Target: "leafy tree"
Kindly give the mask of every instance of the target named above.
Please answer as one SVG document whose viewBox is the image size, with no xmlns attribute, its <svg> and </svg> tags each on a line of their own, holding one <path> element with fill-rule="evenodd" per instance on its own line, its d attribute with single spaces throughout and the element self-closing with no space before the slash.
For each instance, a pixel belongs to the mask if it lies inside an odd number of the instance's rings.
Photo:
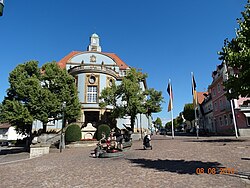
<svg viewBox="0 0 250 188">
<path fill-rule="evenodd" d="M 195 120 L 195 114 L 194 110 L 193 105 L 192 103 L 188 103 L 190 104 L 185 104 L 184 108 L 183 113 L 184 118 L 192 123 L 193 120 Z"/>
<path fill-rule="evenodd" d="M 143 92 L 140 86 L 140 82 L 144 81 L 147 75 L 137 71 L 133 67 L 123 79 L 119 86 L 113 85 L 112 87 L 106 88 L 101 92 L 100 98 L 102 102 L 100 103 L 100 107 L 104 108 L 108 105 L 112 105 L 113 109 L 111 115 L 113 119 L 127 115 L 131 117 L 131 127 L 134 131 L 135 118 L 138 113 L 147 113 L 148 117 L 151 113 L 160 111 L 161 109 L 160 104 L 162 100 L 161 93 L 156 91 L 153 89 L 147 90 Z"/>
<path fill-rule="evenodd" d="M 162 126 L 162 122 L 160 118 L 158 116 L 157 118 L 154 123 L 156 124 L 154 125 L 158 128 L 161 128 Z"/>
<path fill-rule="evenodd" d="M 181 114 L 175 118 L 174 121 L 174 127 L 180 130 L 182 128 L 181 124 L 183 123 L 183 119 L 181 115 Z"/>
<path fill-rule="evenodd" d="M 245 7 L 245 11 L 242 14 L 242 18 L 236 20 L 238 21 L 239 27 L 236 32 L 236 37 L 230 41 L 226 38 L 224 45 L 221 52 L 219 52 L 220 57 L 218 58 L 228 65 L 228 69 L 233 71 L 233 73 L 229 75 L 228 80 L 224 84 L 225 88 L 227 91 L 227 96 L 229 99 L 234 98 L 238 98 L 239 96 L 246 97 L 250 97 L 250 81 L 249 83 L 250 77 L 250 36 L 250 1 L 248 1 Z"/>
<path fill-rule="evenodd" d="M 160 91 L 156 91 L 155 89 L 151 88 L 145 91 L 145 95 L 147 96 L 147 99 L 145 103 L 146 113 L 148 117 L 148 126 L 150 127 L 150 119 L 149 117 L 151 117 L 152 113 L 156 113 L 161 111 L 162 109 L 161 105 L 163 101 L 162 92 Z"/>
<path fill-rule="evenodd" d="M 9 79 L 10 87 L 7 91 L 7 95 L 4 100 L 0 109 L 1 111 L 0 122 L 9 122 L 13 125 L 15 125 L 18 130 L 24 133 L 28 133 L 32 128 L 32 123 L 34 119 L 40 120 L 43 124 L 43 131 L 46 131 L 46 127 L 49 117 L 58 118 L 62 113 L 62 109 L 61 105 L 63 101 L 66 101 L 67 105 L 65 112 L 65 119 L 71 120 L 69 119 L 77 118 L 80 112 L 80 106 L 78 99 L 73 77 L 67 74 L 66 70 L 61 69 L 54 63 L 45 64 L 42 69 L 38 68 L 38 61 L 32 61 L 18 65 L 10 74 Z"/>
<path fill-rule="evenodd" d="M 183 119 L 181 115 L 181 114 L 174 119 L 176 119 L 176 123 L 179 125 L 183 123 Z"/>
<path fill-rule="evenodd" d="M 43 118 L 38 119 L 45 121 L 41 121 L 45 124 L 44 129 L 48 121 L 48 117 L 51 117 L 57 119 L 62 113 L 64 109 L 64 119 L 70 122 L 74 122 L 80 115 L 80 105 L 75 84 L 74 78 L 70 75 L 69 75 L 65 69 L 62 69 L 54 62 L 48 63 L 42 66 L 43 73 L 41 77 L 42 87 L 45 94 L 47 93 L 47 98 L 46 104 L 42 105 L 44 114 Z M 66 101 L 66 108 L 62 109 L 62 103 Z"/>
<path fill-rule="evenodd" d="M 2 104 L 0 106 L 0 118 L 1 122 L 7 122 L 16 127 L 17 132 L 22 134 L 29 133 L 31 132 L 32 124 L 33 120 L 34 120 L 27 107 L 19 101 L 15 100 L 4 100 Z"/>
<path fill-rule="evenodd" d="M 10 125 L 16 126 L 17 131 L 24 133 L 30 133 L 32 126 L 32 122 L 34 118 L 36 112 L 31 110 L 31 104 L 34 97 L 37 96 L 41 88 L 39 80 L 40 78 L 40 71 L 38 67 L 38 62 L 34 61 L 29 62 L 24 64 L 19 65 L 10 73 L 9 78 L 9 82 L 10 86 L 7 91 L 7 95 L 4 100 L 1 106 L 1 111 L 0 122 L 8 122 L 12 124 Z"/>
<path fill-rule="evenodd" d="M 168 130 L 171 130 L 172 124 L 172 122 L 170 121 L 165 124 L 165 128 Z"/>
<path fill-rule="evenodd" d="M 179 116 L 177 116 L 174 120 L 173 118 L 173 122 L 174 128 L 180 129 L 182 127 L 180 126 L 183 122 L 183 120 L 180 114 Z M 166 129 L 171 130 L 172 128 L 172 122 L 170 121 L 166 123 L 165 126 Z"/>
</svg>

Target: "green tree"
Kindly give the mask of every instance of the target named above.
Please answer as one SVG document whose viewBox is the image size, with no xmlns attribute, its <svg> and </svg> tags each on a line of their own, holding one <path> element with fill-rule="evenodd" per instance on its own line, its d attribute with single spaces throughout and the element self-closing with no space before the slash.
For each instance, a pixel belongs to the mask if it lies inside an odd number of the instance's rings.
<svg viewBox="0 0 250 188">
<path fill-rule="evenodd" d="M 7 91 L 7 95 L 4 100 L 0 109 L 1 111 L 0 122 L 9 122 L 19 130 L 24 133 L 29 133 L 32 127 L 32 123 L 34 119 L 40 120 L 43 124 L 43 131 L 46 131 L 46 127 L 49 117 L 58 118 L 62 113 L 61 103 L 66 100 L 67 106 L 65 113 L 65 119 L 69 120 L 78 117 L 80 110 L 80 105 L 78 101 L 76 89 L 74 83 L 74 79 L 66 71 L 61 69 L 54 63 L 45 64 L 42 69 L 38 68 L 38 61 L 31 61 L 26 63 L 18 65 L 10 74 L 9 79 L 10 86 Z M 54 78 L 49 75 L 54 74 Z M 17 107 L 22 109 L 18 111 Z"/>
<path fill-rule="evenodd" d="M 194 110 L 193 105 L 192 103 L 188 103 L 190 104 L 185 104 L 183 112 L 183 115 L 186 120 L 191 122 L 191 124 L 194 119 L 195 121 L 195 114 Z"/>
<path fill-rule="evenodd" d="M 9 75 L 9 82 L 10 86 L 7 91 L 7 95 L 4 100 L 1 106 L 1 111 L 0 122 L 8 122 L 12 124 L 10 125 L 16 126 L 17 131 L 24 133 L 30 133 L 32 127 L 32 123 L 36 112 L 31 110 L 31 105 L 33 98 L 37 96 L 40 91 L 41 87 L 39 80 L 40 78 L 40 71 L 38 67 L 38 62 L 34 61 L 30 61 L 30 62 L 23 64 L 18 65 Z"/>
<path fill-rule="evenodd" d="M 181 124 L 183 123 L 183 119 L 181 115 L 181 114 L 175 118 L 174 121 L 174 127 L 180 130 L 182 128 Z"/>
<path fill-rule="evenodd" d="M 157 117 L 154 123 L 155 123 L 155 125 L 158 129 L 161 128 L 162 128 L 162 122 L 160 118 L 158 117 Z"/>
<path fill-rule="evenodd" d="M 170 121 L 165 124 L 165 128 L 168 130 L 172 130 L 171 126 L 172 128 L 172 122 Z"/>
<path fill-rule="evenodd" d="M 183 124 L 183 118 L 182 120 L 181 113 L 180 115 L 173 119 L 173 122 L 174 128 L 180 129 L 181 127 L 182 122 Z M 172 128 L 172 121 L 170 121 L 166 123 L 165 126 L 166 129 L 171 130 Z"/>
<path fill-rule="evenodd" d="M 145 106 L 144 106 L 146 110 L 146 112 L 148 119 L 148 127 L 150 127 L 150 118 L 152 114 L 152 113 L 156 113 L 161 111 L 162 109 L 161 105 L 164 101 L 163 100 L 162 92 L 160 91 L 156 91 L 155 89 L 151 88 L 147 90 L 143 93 L 147 96 L 147 99 L 145 103 Z"/>
<path fill-rule="evenodd" d="M 43 73 L 41 77 L 42 87 L 45 94 L 47 94 L 47 100 L 45 104 L 40 106 L 43 107 L 43 111 L 45 115 L 40 120 L 45 124 L 44 129 L 48 121 L 48 117 L 53 118 L 57 119 L 62 114 L 62 110 L 64 110 L 64 119 L 66 120 L 70 122 L 68 123 L 75 122 L 80 115 L 80 108 L 81 108 L 74 79 L 71 75 L 69 75 L 65 69 L 62 69 L 54 62 L 48 63 L 42 66 Z M 66 108 L 62 109 L 63 102 L 66 102 Z"/>
<path fill-rule="evenodd" d="M 245 11 L 241 13 L 243 18 L 237 19 L 239 26 L 236 32 L 236 37 L 229 41 L 227 38 L 225 41 L 224 46 L 219 54 L 220 55 L 219 59 L 226 63 L 228 67 L 229 76 L 227 81 L 225 81 L 224 85 L 227 92 L 227 96 L 229 99 L 234 98 L 238 98 L 239 96 L 246 97 L 250 97 L 250 81 L 249 83 L 250 77 L 250 37 L 250 1 L 248 1 L 245 7 Z M 233 71 L 233 73 L 229 72 Z"/>
<path fill-rule="evenodd" d="M 19 101 L 15 100 L 4 100 L 2 104 L 0 104 L 0 118 L 1 122 L 7 122 L 16 127 L 17 132 L 22 134 L 29 133 L 31 132 L 32 124 L 33 120 L 34 120 L 27 107 Z"/>
<path fill-rule="evenodd" d="M 131 120 L 131 127 L 134 131 L 135 118 L 138 113 L 145 113 L 149 115 L 154 112 L 157 112 L 161 110 L 160 104 L 162 100 L 161 93 L 156 91 L 152 89 L 143 92 L 142 88 L 140 87 L 140 83 L 144 81 L 147 75 L 137 71 L 133 68 L 129 70 L 127 75 L 123 79 L 119 86 L 113 85 L 112 87 L 106 88 L 101 92 L 100 101 L 101 99 L 100 107 L 104 108 L 108 105 L 112 105 L 113 109 L 111 113 L 112 118 L 120 118 L 126 115 L 130 116 Z"/>
</svg>

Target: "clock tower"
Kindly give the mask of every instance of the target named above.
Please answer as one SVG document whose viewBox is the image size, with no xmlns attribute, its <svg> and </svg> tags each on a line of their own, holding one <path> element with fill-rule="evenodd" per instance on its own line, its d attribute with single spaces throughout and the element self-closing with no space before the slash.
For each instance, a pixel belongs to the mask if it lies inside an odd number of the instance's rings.
<svg viewBox="0 0 250 188">
<path fill-rule="evenodd" d="M 101 52 L 101 46 L 99 44 L 100 40 L 99 36 L 95 33 L 91 35 L 90 40 L 90 45 L 88 47 L 88 51 L 96 51 Z"/>
</svg>

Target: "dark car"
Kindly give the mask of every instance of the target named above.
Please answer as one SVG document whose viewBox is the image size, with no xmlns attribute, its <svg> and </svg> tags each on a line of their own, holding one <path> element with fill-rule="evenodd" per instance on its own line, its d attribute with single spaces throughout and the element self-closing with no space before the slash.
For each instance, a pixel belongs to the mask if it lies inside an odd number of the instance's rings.
<svg viewBox="0 0 250 188">
<path fill-rule="evenodd" d="M 159 132 L 161 136 L 162 135 L 166 135 L 167 134 L 167 130 L 165 128 L 161 128 Z"/>
</svg>

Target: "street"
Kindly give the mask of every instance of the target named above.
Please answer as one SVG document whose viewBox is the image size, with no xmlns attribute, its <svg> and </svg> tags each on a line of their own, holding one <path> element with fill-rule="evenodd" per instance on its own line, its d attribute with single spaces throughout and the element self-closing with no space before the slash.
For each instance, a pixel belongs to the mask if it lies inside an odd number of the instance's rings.
<svg viewBox="0 0 250 188">
<path fill-rule="evenodd" d="M 129 150 L 124 152 L 125 156 L 120 158 L 92 158 L 90 154 L 95 147 L 85 147 L 64 149 L 62 153 L 55 149 L 51 149 L 50 153 L 41 157 L 16 162 L 4 163 L 0 160 L 1 165 L 0 170 L 1 182 L 0 187 L 97 187 L 163 187 L 173 187 L 177 188 L 188 187 L 214 187 L 240 187 L 238 188 L 250 187 L 250 180 L 247 179 L 250 174 L 250 138 L 244 138 L 236 139 L 233 137 L 201 137 L 197 139 L 194 137 L 184 137 L 178 136 L 173 139 L 169 136 L 157 135 L 153 135 L 152 140 L 153 150 L 143 150 L 142 142 L 138 141 L 134 141 L 132 146 Z"/>
</svg>

